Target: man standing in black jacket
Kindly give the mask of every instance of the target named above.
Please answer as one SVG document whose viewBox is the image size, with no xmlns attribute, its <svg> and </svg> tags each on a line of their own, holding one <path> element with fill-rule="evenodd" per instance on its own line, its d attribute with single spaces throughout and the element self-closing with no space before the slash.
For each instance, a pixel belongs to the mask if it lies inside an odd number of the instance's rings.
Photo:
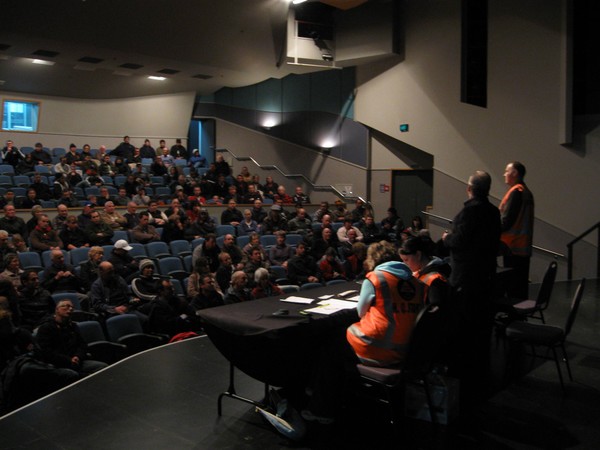
<svg viewBox="0 0 600 450">
<path fill-rule="evenodd" d="M 458 357 L 458 367 L 461 384 L 461 410 L 465 407 L 468 414 L 479 402 L 485 399 L 487 395 L 490 365 L 490 342 L 493 323 L 492 294 L 500 236 L 500 215 L 498 209 L 489 202 L 488 197 L 492 179 L 488 173 L 479 170 L 469 178 L 467 188 L 468 200 L 464 203 L 464 207 L 454 219 L 452 231 L 441 236 L 446 246 L 450 250 L 452 271 L 449 281 L 453 289 L 454 300 L 458 311 L 460 323 L 459 341 L 457 345 L 461 353 Z"/>
</svg>

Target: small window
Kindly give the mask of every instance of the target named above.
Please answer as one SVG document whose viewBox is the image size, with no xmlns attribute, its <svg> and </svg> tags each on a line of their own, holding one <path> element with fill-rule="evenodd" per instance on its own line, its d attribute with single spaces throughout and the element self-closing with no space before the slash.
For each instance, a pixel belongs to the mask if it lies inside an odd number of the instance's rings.
<svg viewBox="0 0 600 450">
<path fill-rule="evenodd" d="M 13 100 L 3 100 L 3 107 L 2 130 L 7 131 L 37 132 L 40 107 L 40 103 L 36 102 Z"/>
</svg>

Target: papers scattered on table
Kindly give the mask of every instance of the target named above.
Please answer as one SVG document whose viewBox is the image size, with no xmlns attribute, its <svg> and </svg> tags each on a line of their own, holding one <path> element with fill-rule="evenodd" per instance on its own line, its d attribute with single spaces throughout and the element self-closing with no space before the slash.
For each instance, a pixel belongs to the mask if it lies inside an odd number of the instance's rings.
<svg viewBox="0 0 600 450">
<path fill-rule="evenodd" d="M 319 297 L 317 297 L 321 300 L 326 300 L 331 298 L 335 296 L 333 295 L 323 295 Z"/>
<path fill-rule="evenodd" d="M 316 300 L 313 298 L 307 298 L 296 296 L 291 296 L 280 300 L 283 302 L 295 303 L 300 304 L 310 304 L 314 302 Z"/>
<path fill-rule="evenodd" d="M 347 301 L 357 302 L 359 301 L 360 295 L 355 295 L 355 296 L 347 298 L 343 299 Z"/>
<path fill-rule="evenodd" d="M 308 313 L 315 313 L 329 315 L 342 310 L 356 308 L 356 304 L 348 301 L 336 299 L 330 299 L 328 300 L 320 301 L 317 306 L 303 311 L 303 312 Z"/>
<path fill-rule="evenodd" d="M 357 290 L 348 290 L 337 294 L 337 297 L 342 298 L 344 298 L 352 296 L 355 294 L 359 294 Z"/>
</svg>

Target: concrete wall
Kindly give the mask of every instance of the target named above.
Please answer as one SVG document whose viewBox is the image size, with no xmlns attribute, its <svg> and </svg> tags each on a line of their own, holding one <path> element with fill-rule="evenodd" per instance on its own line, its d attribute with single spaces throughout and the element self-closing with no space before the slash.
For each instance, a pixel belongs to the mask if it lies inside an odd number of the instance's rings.
<svg viewBox="0 0 600 450">
<path fill-rule="evenodd" d="M 358 67 L 355 119 L 370 127 L 432 155 L 436 172 L 433 212 L 452 217 L 460 208 L 464 199 L 464 183 L 474 170 L 487 170 L 493 177 L 492 196 L 500 199 L 505 191 L 502 176 L 506 163 L 512 160 L 521 160 L 528 169 L 527 181 L 536 198 L 536 229 L 534 243 L 562 253 L 566 252 L 565 242 L 597 222 L 600 217 L 600 203 L 595 200 L 600 192 L 598 180 L 599 165 L 595 159 L 571 151 L 562 145 L 569 116 L 565 110 L 565 98 L 568 87 L 565 82 L 565 23 L 564 2 L 559 0 L 489 0 L 488 69 L 488 107 L 482 108 L 460 103 L 461 2 L 449 0 L 424 0 L 417 2 L 405 2 L 405 31 L 406 53 L 404 62 L 390 61 Z M 390 160 L 391 154 L 382 157 L 392 169 L 404 164 L 401 158 L 396 157 L 397 164 Z M 409 133 L 399 133 L 400 123 L 410 123 Z"/>
<path fill-rule="evenodd" d="M 218 148 L 225 148 L 230 150 L 237 156 L 248 156 L 253 158 L 261 165 L 275 165 L 287 174 L 303 174 L 316 185 L 344 184 L 351 184 L 355 195 L 365 196 L 367 191 L 366 180 L 366 169 L 362 167 L 325 155 L 319 152 L 268 136 L 261 133 L 216 118 L 216 140 Z M 250 173 L 259 175 L 264 182 L 265 176 L 272 176 L 277 183 L 284 184 L 288 193 L 293 193 L 293 189 L 297 185 L 303 186 L 309 194 L 314 204 L 323 200 L 333 202 L 337 197 L 332 192 L 313 191 L 302 178 L 285 179 L 280 173 L 272 170 L 261 170 L 250 161 L 237 162 L 230 158 L 230 162 L 234 165 L 234 173 L 238 173 L 241 166 L 248 166 Z"/>
<path fill-rule="evenodd" d="M 0 138 L 3 144 L 8 139 L 12 139 L 17 147 L 32 146 L 39 141 L 47 147 L 68 147 L 72 141 L 80 148 L 86 143 L 96 148 L 103 144 L 110 148 L 116 147 L 125 135 L 130 135 L 132 145 L 142 146 L 145 138 L 151 139 L 152 145 L 156 147 L 160 139 L 165 139 L 169 146 L 175 143 L 176 138 L 187 140 L 189 124 L 195 98 L 194 92 L 123 99 L 96 100 L 27 95 L 0 91 L 0 100 L 7 99 L 35 100 L 41 102 L 38 133 L 0 132 Z"/>
</svg>

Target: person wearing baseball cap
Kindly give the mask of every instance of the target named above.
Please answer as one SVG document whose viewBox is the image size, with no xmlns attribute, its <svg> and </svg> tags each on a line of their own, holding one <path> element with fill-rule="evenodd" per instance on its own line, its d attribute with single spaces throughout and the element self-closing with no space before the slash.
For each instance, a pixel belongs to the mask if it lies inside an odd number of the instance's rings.
<svg viewBox="0 0 600 450">
<path fill-rule="evenodd" d="M 138 276 L 139 268 L 139 263 L 128 252 L 133 249 L 126 240 L 122 239 L 116 241 L 110 257 L 108 261 L 112 263 L 116 274 L 118 274 L 128 283 L 130 283 L 132 279 Z"/>
</svg>

